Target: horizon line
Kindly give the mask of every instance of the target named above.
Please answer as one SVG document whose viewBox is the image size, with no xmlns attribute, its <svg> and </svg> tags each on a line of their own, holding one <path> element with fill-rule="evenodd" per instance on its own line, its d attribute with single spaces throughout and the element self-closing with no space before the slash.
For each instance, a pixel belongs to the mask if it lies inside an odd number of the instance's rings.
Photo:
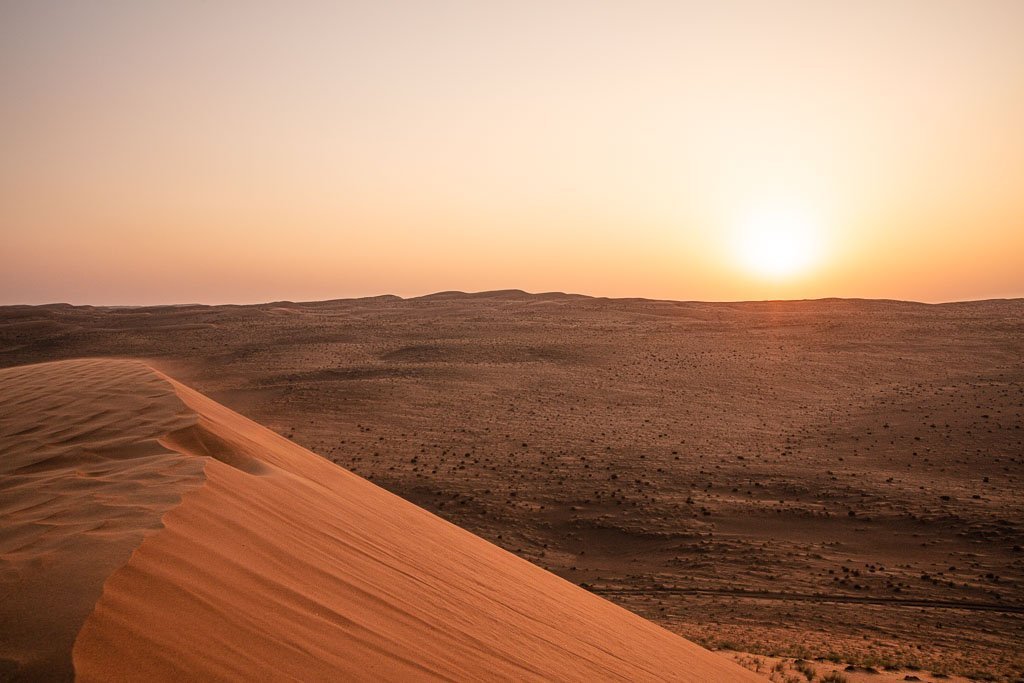
<svg viewBox="0 0 1024 683">
<path fill-rule="evenodd" d="M 114 309 L 134 309 L 200 307 L 210 308 L 223 307 L 256 307 L 288 304 L 293 305 L 307 305 L 340 302 L 366 301 L 376 299 L 411 301 L 448 297 L 452 298 L 463 297 L 483 298 L 516 295 L 523 297 L 560 297 L 612 301 L 685 304 L 707 304 L 724 305 L 731 304 L 806 303 L 834 301 L 910 304 L 925 306 L 933 306 L 1024 301 L 1024 296 L 1008 297 L 992 297 L 932 302 L 928 302 L 911 299 L 833 296 L 786 299 L 755 299 L 717 300 L 675 299 L 633 296 L 611 297 L 559 291 L 530 292 L 514 288 L 470 292 L 459 290 L 441 290 L 421 295 L 405 297 L 389 293 L 373 295 L 302 300 L 283 299 L 245 303 L 227 302 L 212 303 L 192 302 L 149 304 L 75 304 L 64 301 L 57 301 L 35 304 L 22 303 L 0 304 L 0 308 L 49 308 L 56 307 Z"/>
</svg>

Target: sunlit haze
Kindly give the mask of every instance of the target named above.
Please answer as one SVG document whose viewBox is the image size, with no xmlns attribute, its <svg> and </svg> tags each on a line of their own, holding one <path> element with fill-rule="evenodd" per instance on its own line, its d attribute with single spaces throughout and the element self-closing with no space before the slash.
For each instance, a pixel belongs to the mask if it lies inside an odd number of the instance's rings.
<svg viewBox="0 0 1024 683">
<path fill-rule="evenodd" d="M 944 301 L 1024 295 L 1024 2 L 923 0 L 851 2 L 587 2 L 332 2 L 274 3 L 5 2 L 0 10 L 0 250 L 0 303 L 134 304 L 328 299 L 389 293 L 410 296 L 443 290 L 517 289 L 692 300 L 859 297 Z"/>
</svg>

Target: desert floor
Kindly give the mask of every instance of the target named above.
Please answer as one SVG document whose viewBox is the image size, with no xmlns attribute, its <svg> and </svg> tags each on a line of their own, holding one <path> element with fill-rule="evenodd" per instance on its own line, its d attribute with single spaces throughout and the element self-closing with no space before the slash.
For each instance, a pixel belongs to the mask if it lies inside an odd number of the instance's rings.
<svg viewBox="0 0 1024 683">
<path fill-rule="evenodd" d="M 943 674 L 1014 680 L 1024 675 L 1024 300 L 939 305 L 855 300 L 715 304 L 642 301 L 499 292 L 244 306 L 127 308 L 0 307 L 0 367 L 78 357 L 138 357 L 302 445 L 472 532 L 709 648 L 784 659 L 822 659 L 931 681 Z"/>
</svg>

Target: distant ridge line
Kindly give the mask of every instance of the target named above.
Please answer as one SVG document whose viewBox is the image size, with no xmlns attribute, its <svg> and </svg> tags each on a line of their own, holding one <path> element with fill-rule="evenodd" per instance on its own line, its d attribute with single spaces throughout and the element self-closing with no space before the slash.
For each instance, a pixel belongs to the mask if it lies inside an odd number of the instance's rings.
<svg viewBox="0 0 1024 683">
<path fill-rule="evenodd" d="M 691 305 L 730 306 L 743 305 L 836 303 L 841 304 L 881 304 L 930 307 L 936 306 L 983 305 L 993 304 L 1024 303 L 1024 297 L 991 298 L 938 302 L 926 302 L 885 298 L 843 297 L 829 297 L 794 299 L 726 300 L 667 299 L 639 297 L 610 297 L 558 291 L 530 292 L 519 289 L 473 291 L 447 290 L 411 297 L 389 294 L 301 301 L 283 300 L 249 303 L 181 303 L 126 305 L 98 304 L 73 304 L 65 302 L 53 302 L 38 304 L 0 304 L 0 310 L 51 309 L 79 309 L 107 311 L 118 310 L 154 310 L 174 308 L 184 310 L 201 308 L 244 308 L 308 306 L 336 303 L 374 302 L 391 303 L 495 299 L 513 301 L 587 300 L 614 303 L 682 304 Z"/>
</svg>

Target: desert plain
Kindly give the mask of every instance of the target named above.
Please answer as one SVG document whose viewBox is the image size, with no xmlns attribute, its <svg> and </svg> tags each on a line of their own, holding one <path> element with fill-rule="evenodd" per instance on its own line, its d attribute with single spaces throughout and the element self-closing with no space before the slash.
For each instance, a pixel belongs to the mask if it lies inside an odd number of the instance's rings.
<svg viewBox="0 0 1024 683">
<path fill-rule="evenodd" d="M 833 670 L 852 680 L 1021 680 L 1024 665 L 1024 299 L 934 305 L 872 300 L 711 303 L 618 299 L 504 291 L 234 306 L 97 307 L 61 305 L 0 307 L 0 370 L 70 359 L 103 359 L 154 368 L 327 460 L 560 577 L 773 680 L 817 680 Z M 103 636 L 100 611 L 90 616 L 92 638 Z M 148 508 L 155 515 L 174 506 L 170 499 Z M 181 471 L 174 486 L 185 487 L 191 472 Z"/>
</svg>

